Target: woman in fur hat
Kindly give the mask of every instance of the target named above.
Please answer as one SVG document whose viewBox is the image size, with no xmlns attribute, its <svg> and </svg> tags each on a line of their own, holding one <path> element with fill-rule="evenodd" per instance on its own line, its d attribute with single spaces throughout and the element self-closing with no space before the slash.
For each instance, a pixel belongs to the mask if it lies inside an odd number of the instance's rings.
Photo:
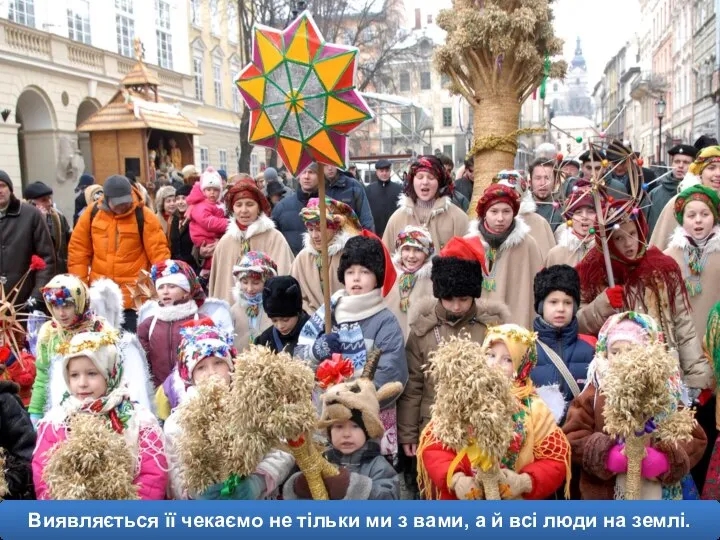
<svg viewBox="0 0 720 540">
<path fill-rule="evenodd" d="M 434 248 L 431 235 L 427 229 L 408 225 L 398 236 L 395 242 L 395 253 L 392 258 L 398 276 L 395 285 L 386 298 L 386 302 L 389 308 L 398 320 L 403 331 L 404 338 L 407 340 L 410 329 L 408 314 L 410 307 L 424 298 L 432 296 L 432 284 L 431 277 L 432 263 L 431 259 L 434 253 Z"/>
<path fill-rule="evenodd" d="M 241 258 L 233 268 L 233 274 L 235 281 L 235 287 L 232 292 L 235 300 L 231 310 L 235 326 L 235 348 L 240 352 L 248 347 L 268 328 L 273 324 L 263 307 L 263 292 L 266 281 L 270 278 L 278 275 L 276 263 L 265 253 L 256 251 L 249 251 Z"/>
<path fill-rule="evenodd" d="M 239 261 L 248 251 L 263 252 L 277 265 L 277 275 L 289 275 L 294 256 L 283 235 L 276 230 L 274 222 L 270 218 L 270 205 L 265 197 L 252 180 L 242 180 L 235 183 L 225 194 L 225 204 L 231 216 L 227 231 L 218 243 L 214 253 L 209 286 L 209 294 L 214 297 L 232 303 L 235 284 L 232 266 L 228 263 Z"/>
<path fill-rule="evenodd" d="M 235 485 L 231 494 L 222 497 L 218 496 L 224 484 L 210 486 L 204 493 L 193 493 L 188 490 L 183 474 L 183 468 L 178 447 L 184 438 L 194 436 L 184 432 L 180 420 L 183 408 L 192 400 L 198 397 L 196 385 L 210 377 L 217 377 L 231 385 L 231 375 L 234 370 L 233 358 L 237 354 L 232 344 L 233 340 L 232 335 L 215 326 L 211 318 L 202 318 L 185 323 L 180 330 L 181 338 L 178 355 L 178 374 L 186 389 L 179 407 L 173 411 L 164 426 L 169 469 L 168 496 L 173 499 L 213 499 L 224 498 L 238 500 L 253 500 L 273 497 L 288 476 L 294 464 L 294 460 L 290 454 L 277 450 L 270 452 L 258 466 L 255 473 L 244 478 Z"/>
<path fill-rule="evenodd" d="M 528 301 L 532 294 L 534 276 L 543 266 L 542 256 L 536 242 L 530 235 L 530 230 L 524 219 L 518 215 L 520 206 L 520 198 L 515 190 L 505 185 L 495 184 L 488 187 L 479 201 L 477 207 L 478 218 L 470 223 L 468 236 L 481 238 L 486 255 L 486 261 L 483 276 L 483 288 L 487 299 L 502 302 L 509 308 L 512 321 L 527 328 L 532 327 L 533 311 Z"/>
<path fill-rule="evenodd" d="M 530 228 L 529 234 L 533 237 L 543 258 L 547 256 L 550 250 L 555 247 L 556 241 L 550 223 L 544 217 L 537 213 L 538 208 L 531 191 L 527 190 L 528 184 L 522 172 L 515 170 L 503 170 L 498 173 L 492 182 L 508 186 L 516 190 L 521 199 L 519 211 L 518 213 Z"/>
<path fill-rule="evenodd" d="M 0 380 L 0 501 L 4 500 L 34 499 L 31 463 L 33 451 L 36 443 L 36 437 L 32 422 L 18 394 L 19 388 L 14 382 Z"/>
<path fill-rule="evenodd" d="M 680 193 L 675 200 L 675 217 L 679 224 L 674 231 L 668 248 L 663 252 L 675 260 L 681 269 L 692 309 L 692 316 L 698 337 L 705 335 L 707 319 L 711 309 L 720 296 L 720 231 L 718 214 L 720 210 L 720 196 L 712 189 L 698 185 L 689 188 Z"/>
<path fill-rule="evenodd" d="M 71 339 L 74 335 L 84 332 L 96 332 L 107 330 L 110 326 L 104 318 L 95 315 L 90 308 L 90 297 L 88 289 L 83 281 L 71 274 L 60 274 L 51 279 L 42 290 L 43 297 L 48 310 L 52 318 L 43 324 L 38 333 L 36 367 L 36 375 L 28 410 L 35 425 L 42 417 L 48 408 L 48 395 L 51 364 L 58 354 L 58 347 Z"/>
<path fill-rule="evenodd" d="M 556 231 L 558 238 L 558 244 L 548 252 L 545 267 L 565 264 L 574 267 L 586 256 L 595 243 L 594 231 L 597 221 L 596 209 L 591 187 L 579 180 L 573 188 L 571 193 L 566 201 L 562 215 L 567 221 L 565 226 L 561 225 Z"/>
<path fill-rule="evenodd" d="M 690 167 L 690 174 L 686 175 L 686 181 L 690 176 L 699 178 L 700 184 L 709 188 L 720 194 L 720 146 L 710 146 L 700 152 Z M 653 230 L 649 243 L 661 250 L 665 250 L 672 239 L 673 232 L 677 226 L 675 206 L 677 196 L 674 196 L 664 207 Z M 688 185 L 683 188 L 692 187 Z"/>
<path fill-rule="evenodd" d="M 512 393 L 518 401 L 518 411 L 513 415 L 514 425 L 514 435 L 505 455 L 501 458 L 500 479 L 500 491 L 502 499 L 527 499 L 540 500 L 549 497 L 565 483 L 567 496 L 570 477 L 570 444 L 560 428 L 556 424 L 554 416 L 536 392 L 529 375 L 537 361 L 534 333 L 511 323 L 490 328 L 482 344 L 488 351 L 488 363 L 500 370 L 512 381 Z M 418 478 L 421 490 L 426 499 L 485 499 L 483 487 L 478 481 L 466 452 L 458 453 L 450 449 L 435 437 L 432 421 L 423 431 L 418 451 Z"/>
<path fill-rule="evenodd" d="M 431 276 L 434 297 L 422 299 L 412 306 L 410 317 L 410 331 L 406 348 L 409 375 L 408 382 L 398 402 L 398 438 L 406 456 L 411 457 L 415 456 L 421 432 L 430 420 L 432 406 L 435 400 L 435 386 L 426 369 L 430 356 L 438 347 L 441 341 L 467 333 L 473 341 L 482 342 L 489 326 L 506 323 L 510 318 L 510 312 L 502 302 L 481 299 L 483 267 L 485 263 L 484 248 L 477 238 L 467 238 L 454 237 L 433 261 Z"/>
<path fill-rule="evenodd" d="M 422 156 L 411 164 L 404 194 L 400 196 L 397 209 L 389 219 L 383 235 L 383 242 L 390 250 L 392 255 L 395 251 L 395 242 L 400 232 L 410 225 L 426 228 L 430 232 L 435 249 L 441 249 L 452 237 L 464 234 L 467 229 L 468 219 L 466 214 L 451 202 L 452 182 L 440 160 L 434 156 Z"/>
<path fill-rule="evenodd" d="M 626 207 L 627 201 L 618 200 L 608 204 L 616 222 L 607 228 L 606 233 L 616 287 L 609 288 L 600 234 L 596 233 L 596 247 L 576 266 L 581 282 L 581 306 L 578 312 L 579 331 L 586 334 L 597 335 L 605 321 L 620 310 L 631 310 L 649 315 L 659 323 L 669 348 L 677 351 L 684 381 L 688 387 L 699 390 L 710 387 L 712 382 L 712 371 L 706 359 L 689 310 L 690 305 L 682 274 L 676 262 L 657 248 L 646 244 L 648 226 L 643 213 L 637 209 Z"/>
<path fill-rule="evenodd" d="M 321 248 L 323 239 L 320 230 L 319 198 L 311 198 L 300 214 L 307 231 L 303 236 L 303 242 L 304 246 L 293 262 L 290 273 L 300 284 L 303 296 L 303 308 L 308 314 L 312 314 L 324 303 L 322 277 L 322 265 Z M 337 277 L 337 270 L 343 250 L 348 239 L 361 231 L 362 227 L 355 213 L 349 205 L 326 197 L 327 239 L 329 267 L 330 291 L 331 295 L 343 288 Z"/>
<path fill-rule="evenodd" d="M 169 240 L 169 223 L 176 210 L 175 200 L 176 190 L 173 186 L 168 185 L 158 188 L 155 199 L 155 212 L 166 236 Z"/>
<path fill-rule="evenodd" d="M 67 439 L 70 417 L 77 413 L 98 415 L 106 421 L 108 428 L 122 435 L 134 459 L 134 484 L 138 486 L 138 497 L 144 500 L 164 500 L 167 481 L 167 465 L 161 429 L 155 417 L 148 409 L 133 401 L 123 375 L 125 367 L 121 355 L 122 346 L 116 331 L 88 332 L 76 334 L 63 349 L 64 355 L 60 363 L 65 390 L 61 402 L 53 407 L 38 425 L 38 439 L 32 462 L 34 483 L 38 500 L 53 498 L 52 488 L 44 474 L 54 448 Z M 91 460 L 96 448 L 88 448 L 86 459 Z"/>
<path fill-rule="evenodd" d="M 286 352 L 293 356 L 302 329 L 309 319 L 309 315 L 303 310 L 302 299 L 303 294 L 299 283 L 293 276 L 279 276 L 269 278 L 266 282 L 262 292 L 263 309 L 273 325 L 268 328 L 255 340 L 256 344 L 268 347 L 274 352 Z"/>
<path fill-rule="evenodd" d="M 373 233 L 364 230 L 362 235 L 352 237 L 347 242 L 338 267 L 337 277 L 345 288 L 331 296 L 332 332 L 326 335 L 324 323 L 326 305 L 321 306 L 306 324 L 301 333 L 296 350 L 296 356 L 310 363 L 314 370 L 318 364 L 338 352 L 351 361 L 357 374 L 365 367 L 369 351 L 376 348 L 382 351 L 378 364 L 376 382 L 378 386 L 395 381 L 405 384 L 407 380 L 407 365 L 404 340 L 398 321 L 385 304 L 383 300 L 395 283 L 395 272 L 386 248 Z M 381 444 L 383 455 L 392 455 L 397 452 L 395 398 L 383 401 L 381 415 L 386 431 Z"/>
<path fill-rule="evenodd" d="M 621 452 L 623 445 L 604 432 L 605 422 L 603 411 L 605 404 L 605 396 L 602 391 L 604 378 L 611 367 L 614 358 L 630 345 L 645 346 L 663 342 L 663 333 L 655 320 L 649 316 L 633 312 L 627 312 L 614 315 L 604 324 L 598 337 L 595 357 L 588 373 L 588 383 L 578 398 L 571 403 L 563 429 L 571 443 L 573 463 L 582 468 L 580 476 L 580 494 L 583 499 L 604 500 L 617 498 L 621 492 L 616 489 L 616 475 L 627 472 L 627 457 Z M 658 499 L 683 499 L 680 482 L 703 455 L 707 441 L 706 436 L 701 427 L 696 423 L 690 442 L 664 443 L 652 438 L 642 465 L 642 473 L 647 485 Z M 679 374 L 667 383 L 674 399 L 680 405 L 683 389 Z"/>
</svg>

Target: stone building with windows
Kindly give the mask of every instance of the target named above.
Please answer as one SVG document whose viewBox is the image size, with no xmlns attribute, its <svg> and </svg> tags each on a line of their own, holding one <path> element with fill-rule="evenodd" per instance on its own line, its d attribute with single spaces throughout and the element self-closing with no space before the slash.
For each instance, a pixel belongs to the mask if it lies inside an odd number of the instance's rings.
<svg viewBox="0 0 720 540">
<path fill-rule="evenodd" d="M 72 215 L 75 181 L 83 171 L 91 172 L 92 155 L 87 135 L 77 133 L 76 128 L 115 94 L 121 81 L 135 65 L 133 41 L 138 36 L 144 45 L 144 62 L 159 78 L 161 98 L 180 107 L 184 115 L 200 128 L 203 134 L 194 137 L 197 167 L 208 164 L 226 168 L 229 174 L 236 172 L 239 141 L 239 114 L 241 103 L 231 77 L 240 69 L 239 31 L 234 32 L 233 11 L 237 6 L 232 0 L 200 1 L 175 0 L 7 0 L 0 3 L 0 64 L 3 74 L 0 86 L 0 167 L 9 173 L 18 194 L 27 183 L 42 180 L 53 187 L 57 205 L 67 215 Z M 262 159 L 252 159 L 257 170 Z"/>
</svg>

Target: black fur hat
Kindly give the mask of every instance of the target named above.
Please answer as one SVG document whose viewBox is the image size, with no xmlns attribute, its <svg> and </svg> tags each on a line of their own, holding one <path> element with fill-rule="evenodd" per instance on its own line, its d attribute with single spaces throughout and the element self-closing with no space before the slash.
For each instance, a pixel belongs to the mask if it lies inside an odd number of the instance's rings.
<svg viewBox="0 0 720 540">
<path fill-rule="evenodd" d="M 302 297 L 300 284 L 293 276 L 282 276 L 272 277 L 265 282 L 262 299 L 264 311 L 269 318 L 276 317 L 291 317 L 299 315 L 302 311 Z"/>
<path fill-rule="evenodd" d="M 468 296 L 476 298 L 481 297 L 483 276 L 481 266 L 479 262 L 452 256 L 448 257 L 436 256 L 433 260 L 431 275 L 433 286 L 433 295 L 439 299 Z"/>
<path fill-rule="evenodd" d="M 375 274 L 377 281 L 376 289 L 383 287 L 385 272 L 385 253 L 381 242 L 375 238 L 371 238 L 358 235 L 350 238 L 346 243 L 342 254 L 340 260 L 337 272 L 338 280 L 345 285 L 345 273 L 348 268 L 354 265 L 360 265 L 368 269 Z"/>
<path fill-rule="evenodd" d="M 577 308 L 580 303 L 580 280 L 577 272 L 573 267 L 563 264 L 561 265 L 556 265 L 545 268 L 536 274 L 534 281 L 534 306 L 537 313 L 542 315 L 539 310 L 540 304 L 546 299 L 548 295 L 555 291 L 561 291 L 572 297 Z"/>
</svg>

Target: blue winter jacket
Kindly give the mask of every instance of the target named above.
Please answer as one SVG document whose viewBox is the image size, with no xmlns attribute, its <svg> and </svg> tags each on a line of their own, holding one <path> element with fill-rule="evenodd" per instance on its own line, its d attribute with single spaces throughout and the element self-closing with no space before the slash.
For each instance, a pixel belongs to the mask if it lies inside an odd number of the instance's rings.
<svg viewBox="0 0 720 540">
<path fill-rule="evenodd" d="M 541 317 L 536 316 L 533 326 L 538 335 L 538 339 L 557 353 L 563 360 L 581 390 L 585 384 L 588 367 L 594 356 L 594 348 L 578 337 L 578 322 L 575 316 L 570 324 L 562 329 L 558 329 L 552 326 Z M 538 363 L 531 373 L 531 378 L 536 387 L 558 384 L 567 402 L 573 399 L 572 392 L 562 376 L 540 345 L 537 345 Z"/>
<path fill-rule="evenodd" d="M 363 228 L 375 232 L 373 217 L 367 197 L 365 189 L 358 181 L 338 171 L 338 175 L 336 179 L 333 183 L 326 181 L 326 196 L 336 200 L 341 201 L 349 205 L 356 213 Z"/>
<path fill-rule="evenodd" d="M 276 228 L 283 234 L 295 256 L 303 249 L 303 235 L 306 231 L 305 225 L 300 215 L 301 210 L 306 206 L 310 198 L 317 197 L 317 192 L 309 194 L 299 189 L 295 193 L 288 196 L 279 201 L 272 211 L 272 218 L 276 225 Z"/>
</svg>

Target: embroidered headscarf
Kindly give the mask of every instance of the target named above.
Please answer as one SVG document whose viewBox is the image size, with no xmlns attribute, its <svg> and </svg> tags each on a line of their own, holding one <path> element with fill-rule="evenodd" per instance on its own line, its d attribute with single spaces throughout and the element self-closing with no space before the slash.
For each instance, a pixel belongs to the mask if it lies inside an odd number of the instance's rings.
<svg viewBox="0 0 720 540">
<path fill-rule="evenodd" d="M 181 340 L 178 349 L 177 359 L 178 374 L 188 387 L 193 384 L 192 375 L 195 368 L 202 359 L 209 357 L 216 357 L 224 359 L 227 363 L 231 371 L 234 369 L 233 360 L 237 353 L 233 345 L 233 336 L 216 326 L 213 320 L 207 317 L 196 320 L 188 321 L 181 326 L 180 331 Z"/>
<path fill-rule="evenodd" d="M 179 287 L 189 294 L 199 307 L 205 302 L 206 295 L 195 272 L 186 262 L 179 260 L 168 259 L 152 266 L 151 271 L 151 277 L 157 290 L 162 284 L 171 284 Z"/>
<path fill-rule="evenodd" d="M 400 297 L 400 308 L 403 313 L 407 312 L 409 308 L 410 295 L 417 281 L 418 277 L 417 270 L 413 272 L 407 272 L 402 262 L 402 249 L 405 247 L 413 247 L 425 253 L 426 257 L 426 261 L 421 267 L 428 263 L 434 253 L 434 246 L 430 232 L 424 228 L 411 225 L 408 225 L 399 233 L 395 243 L 396 252 L 393 256 L 393 261 L 400 271 L 400 276 L 398 280 L 398 286 Z"/>
<path fill-rule="evenodd" d="M 513 213 L 513 217 L 517 216 L 520 208 L 520 197 L 517 191 L 513 188 L 503 184 L 492 184 L 486 188 L 478 203 L 476 209 L 477 215 L 483 220 L 489 208 L 498 203 L 507 203 L 511 208 Z"/>
<path fill-rule="evenodd" d="M 432 155 L 425 155 L 420 157 L 410 165 L 407 181 L 405 185 L 405 194 L 414 200 L 418 197 L 415 192 L 414 183 L 415 176 L 422 171 L 426 171 L 432 174 L 438 181 L 438 190 L 435 198 L 439 198 L 443 196 L 451 196 L 453 192 L 453 185 L 441 161 L 436 157 Z"/>
<path fill-rule="evenodd" d="M 697 201 L 702 202 L 708 206 L 714 217 L 714 224 L 717 224 L 719 219 L 720 197 L 715 190 L 703 185 L 696 185 L 688 188 L 681 192 L 677 197 L 674 206 L 675 217 L 679 224 L 683 226 L 683 218 L 684 210 L 687 204 L 693 201 Z"/>
<path fill-rule="evenodd" d="M 526 192 L 528 184 L 527 180 L 524 174 L 517 170 L 501 170 L 492 180 L 492 184 L 496 184 L 505 185 L 514 189 L 521 195 L 522 195 Z"/>
<path fill-rule="evenodd" d="M 49 312 L 52 314 L 51 307 L 73 305 L 75 312 L 75 318 L 66 330 L 75 330 L 84 323 L 93 319 L 93 313 L 90 307 L 90 298 L 88 289 L 84 282 L 74 275 L 70 274 L 60 274 L 53 277 L 41 290 L 44 300 Z M 53 319 L 54 327 L 60 327 L 59 323 Z"/>
<path fill-rule="evenodd" d="M 326 222 L 328 228 L 336 230 L 347 228 L 354 230 L 356 234 L 363 229 L 356 214 L 352 208 L 344 202 L 326 197 Z M 319 224 L 320 218 L 319 198 L 311 198 L 308 202 L 307 206 L 301 210 L 300 215 L 306 228 L 310 224 Z"/>
<path fill-rule="evenodd" d="M 537 353 L 536 346 L 537 334 L 515 324 L 506 324 L 498 326 L 489 327 L 482 346 L 488 348 L 498 342 L 502 342 L 507 348 L 512 359 L 514 372 L 513 393 L 521 399 L 533 393 L 534 388 L 530 379 L 530 373 L 537 363 Z"/>
<path fill-rule="evenodd" d="M 688 172 L 700 177 L 705 168 L 712 163 L 720 162 L 720 146 L 710 146 L 703 149 L 698 155 L 695 160 L 691 165 Z"/>
</svg>

